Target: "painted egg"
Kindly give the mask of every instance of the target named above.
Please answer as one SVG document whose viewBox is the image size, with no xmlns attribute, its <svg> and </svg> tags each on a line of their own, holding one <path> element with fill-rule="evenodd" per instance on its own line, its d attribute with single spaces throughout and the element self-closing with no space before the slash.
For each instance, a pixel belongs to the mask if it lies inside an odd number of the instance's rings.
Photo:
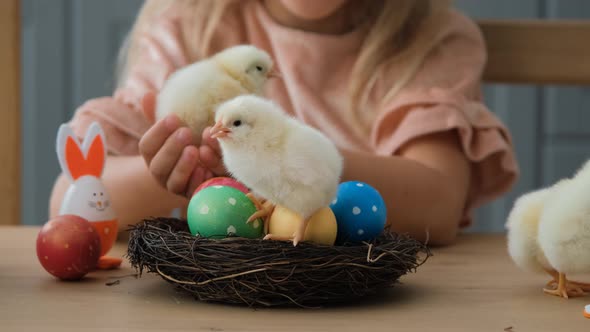
<svg viewBox="0 0 590 332">
<path fill-rule="evenodd" d="M 386 207 L 383 198 L 377 190 L 366 183 L 355 181 L 340 183 L 337 194 L 330 206 L 334 213 L 338 224 L 338 232 L 337 243 L 367 241 L 372 239 L 379 235 L 383 230 L 386 223 L 387 215 Z"/>
<path fill-rule="evenodd" d="M 249 189 L 245 185 L 238 181 L 232 178 L 228 177 L 214 177 L 202 183 L 197 187 L 193 193 L 193 195 L 205 188 L 212 186 L 225 186 L 232 187 L 239 190 L 244 193 L 248 193 Z"/>
<path fill-rule="evenodd" d="M 193 196 L 189 203 L 187 214 L 188 225 L 192 234 L 210 238 L 223 238 L 229 236 L 236 236 L 248 238 L 258 238 L 263 236 L 263 222 L 259 219 L 255 220 L 250 223 L 246 223 L 248 218 L 257 211 L 256 207 L 248 197 L 241 191 L 232 187 L 215 185 L 203 189 Z"/>
<path fill-rule="evenodd" d="M 306 229 L 303 241 L 308 241 L 318 244 L 329 245 L 333 245 L 336 239 L 337 233 L 337 226 L 336 219 L 333 212 L 329 207 L 325 207 L 317 212 L 311 217 Z M 269 220 L 269 233 L 282 237 L 291 238 L 300 224 L 300 217 L 294 212 L 282 206 L 276 206 Z"/>
<path fill-rule="evenodd" d="M 36 242 L 36 250 L 39 261 L 44 269 L 52 275 L 63 280 L 79 280 L 96 267 L 101 251 L 101 244 L 99 236 L 96 230 L 86 219 L 73 215 L 60 215 L 50 220 L 43 226 L 38 234 Z"/>
</svg>

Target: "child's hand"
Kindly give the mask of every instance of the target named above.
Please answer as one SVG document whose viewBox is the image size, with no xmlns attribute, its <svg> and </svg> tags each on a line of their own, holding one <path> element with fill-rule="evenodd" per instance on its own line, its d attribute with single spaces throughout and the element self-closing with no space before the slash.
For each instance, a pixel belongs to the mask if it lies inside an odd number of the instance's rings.
<svg viewBox="0 0 590 332">
<path fill-rule="evenodd" d="M 176 115 L 171 114 L 153 125 L 143 136 L 139 143 L 139 151 L 146 162 L 150 171 L 159 184 L 176 194 L 181 194 L 190 197 L 194 189 L 201 183 L 212 176 L 211 172 L 205 170 L 199 163 L 199 149 L 193 145 L 194 140 L 192 131 L 183 125 L 180 119 Z M 155 106 L 155 97 L 150 94 L 143 99 L 143 111 L 147 114 L 152 113 Z"/>
<path fill-rule="evenodd" d="M 227 172 L 223 164 L 221 156 L 222 154 L 219 144 L 218 140 L 211 137 L 210 132 L 211 127 L 208 127 L 203 130 L 201 145 L 199 149 L 200 160 L 201 164 L 210 170 L 216 176 L 226 176 Z"/>
</svg>

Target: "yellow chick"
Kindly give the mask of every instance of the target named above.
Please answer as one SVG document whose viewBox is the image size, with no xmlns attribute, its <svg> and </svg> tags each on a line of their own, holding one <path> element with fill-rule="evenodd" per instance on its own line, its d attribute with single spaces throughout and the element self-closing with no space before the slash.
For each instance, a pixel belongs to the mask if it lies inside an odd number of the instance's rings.
<svg viewBox="0 0 590 332">
<path fill-rule="evenodd" d="M 538 240 L 540 246 L 549 263 L 558 273 L 558 284 L 556 289 L 545 289 L 546 293 L 567 298 L 571 296 L 579 296 L 590 290 L 590 284 L 568 281 L 567 274 L 586 273 L 590 272 L 590 163 L 587 164 L 569 181 L 552 192 L 545 204 L 540 218 Z"/>
<path fill-rule="evenodd" d="M 218 138 L 223 155 L 223 161 L 226 168 L 235 178 L 250 188 L 255 197 L 261 197 L 269 205 L 255 214 L 251 219 L 269 215 L 273 205 L 280 205 L 292 211 L 298 216 L 299 226 L 292 236 L 294 246 L 303 240 L 310 218 L 321 209 L 328 206 L 336 195 L 343 168 L 343 157 L 333 142 L 320 131 L 290 116 L 277 104 L 267 99 L 252 95 L 237 97 L 220 105 L 215 114 L 217 123 L 212 128 L 212 137 Z M 264 239 L 277 239 L 275 235 L 268 233 Z"/>
<path fill-rule="evenodd" d="M 557 273 L 550 264 L 541 249 L 538 242 L 538 230 L 541 213 L 546 202 L 551 193 L 561 187 L 569 180 L 564 179 L 553 186 L 527 193 L 518 198 L 515 202 L 512 209 L 509 214 L 506 225 L 508 242 L 508 251 L 510 256 L 516 265 L 524 270 L 535 272 L 547 272 L 554 278 L 546 286 L 557 283 Z"/>
<path fill-rule="evenodd" d="M 217 105 L 236 96 L 244 94 L 262 94 L 264 86 L 268 78 L 276 75 L 273 69 L 273 62 L 270 56 L 264 51 L 250 45 L 240 45 L 225 49 L 209 58 L 196 62 L 173 73 L 167 80 L 157 97 L 156 116 L 158 120 L 173 112 L 192 129 L 195 135 L 197 145 L 200 142 L 203 130 L 214 123 L 214 111 Z"/>
</svg>

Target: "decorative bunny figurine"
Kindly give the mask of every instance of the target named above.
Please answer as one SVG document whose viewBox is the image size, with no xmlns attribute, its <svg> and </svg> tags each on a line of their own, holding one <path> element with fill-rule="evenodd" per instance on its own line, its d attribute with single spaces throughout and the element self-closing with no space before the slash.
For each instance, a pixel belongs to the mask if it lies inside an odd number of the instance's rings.
<svg viewBox="0 0 590 332">
<path fill-rule="evenodd" d="M 112 247 L 117 237 L 118 223 L 115 213 L 110 204 L 110 199 L 105 187 L 100 179 L 104 169 L 107 151 L 104 132 L 98 123 L 94 122 L 90 126 L 81 145 L 70 127 L 65 124 L 61 125 L 58 132 L 56 147 L 59 163 L 63 173 L 72 183 L 65 194 L 59 213 L 60 215 L 71 214 L 84 218 L 92 224 L 100 236 L 101 244 L 101 256 L 97 265 L 99 269 L 110 269 L 118 267 L 123 261 L 119 258 L 104 256 Z"/>
</svg>

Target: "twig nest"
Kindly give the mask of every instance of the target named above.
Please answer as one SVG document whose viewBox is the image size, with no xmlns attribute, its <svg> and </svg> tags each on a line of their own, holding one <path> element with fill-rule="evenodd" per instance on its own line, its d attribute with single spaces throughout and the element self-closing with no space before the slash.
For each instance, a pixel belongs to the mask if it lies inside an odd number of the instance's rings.
<svg viewBox="0 0 590 332">
<path fill-rule="evenodd" d="M 427 260 L 430 254 L 427 248 L 419 242 L 404 236 L 387 232 L 370 242 L 329 246 L 304 242 L 295 247 L 289 242 L 235 237 L 212 239 L 192 235 L 185 220 L 170 218 L 146 219 L 130 229 L 128 256 L 132 264 L 141 274 L 144 270 L 157 274 L 180 289 L 191 294 L 198 300 L 253 306 L 320 306 L 332 303 L 346 302 L 374 294 L 395 285 L 401 276 L 412 271 Z"/>
</svg>

